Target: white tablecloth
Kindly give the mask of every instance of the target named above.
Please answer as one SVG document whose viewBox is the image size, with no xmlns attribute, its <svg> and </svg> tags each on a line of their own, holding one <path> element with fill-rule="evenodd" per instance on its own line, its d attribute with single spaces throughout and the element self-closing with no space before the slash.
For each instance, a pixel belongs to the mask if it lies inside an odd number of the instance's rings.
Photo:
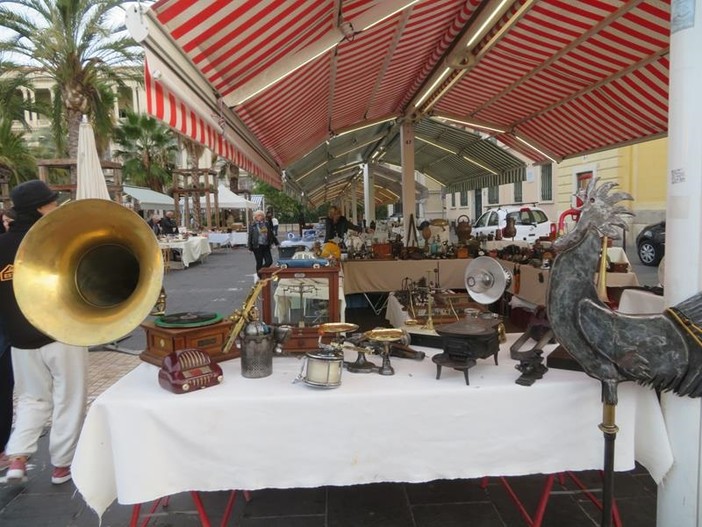
<svg viewBox="0 0 702 527">
<path fill-rule="evenodd" d="M 211 248 L 207 237 L 197 236 L 192 236 L 186 240 L 174 241 L 159 241 L 159 245 L 161 249 L 168 249 L 180 252 L 182 265 L 186 268 L 192 263 L 202 260 L 211 253 Z"/>
<path fill-rule="evenodd" d="M 398 328 L 404 325 L 407 320 L 411 318 L 408 312 L 404 310 L 402 304 L 397 299 L 394 294 L 388 294 L 388 301 L 386 307 L 386 315 L 385 317 L 393 327 Z"/>
<path fill-rule="evenodd" d="M 436 278 L 435 270 L 439 271 L 439 277 L 440 286 L 444 288 L 465 289 L 464 277 L 466 268 L 471 261 L 467 259 L 453 259 L 437 260 L 425 259 L 423 260 L 351 260 L 342 262 L 346 282 L 344 288 L 346 294 L 377 292 L 390 292 L 402 289 L 404 279 L 418 280 L 424 278 L 434 282 Z"/>
<path fill-rule="evenodd" d="M 445 367 L 440 380 L 435 380 L 435 367 L 428 357 L 423 361 L 392 359 L 395 376 L 343 373 L 340 388 L 322 391 L 294 381 L 303 365 L 300 357 L 275 357 L 272 376 L 260 379 L 242 378 L 239 359 L 222 362 L 225 382 L 218 386 L 183 395 L 174 395 L 157 385 L 157 367 L 144 362 L 96 399 L 87 415 L 72 466 L 74 482 L 89 506 L 101 514 L 116 499 L 123 504 L 139 503 L 190 490 L 212 491 L 230 489 L 295 488 L 384 482 L 410 482 L 503 475 L 516 475 L 602 468 L 603 438 L 598 426 L 602 419 L 600 383 L 581 373 L 552 369 L 530 388 L 515 384 L 518 373 L 506 347 L 518 336 L 510 334 L 497 367 L 491 359 L 478 362 L 470 371 L 470 386 L 466 385 L 462 373 Z M 656 482 L 661 480 L 673 462 L 663 418 L 654 391 L 627 382 L 619 387 L 615 470 L 632 470 L 635 458 L 648 468 Z M 429 355 L 436 349 L 424 348 Z"/>
<path fill-rule="evenodd" d="M 248 242 L 248 236 L 247 232 L 233 232 L 230 236 L 230 244 L 233 246 L 246 246 Z"/>
<path fill-rule="evenodd" d="M 663 312 L 665 308 L 665 304 L 664 297 L 644 290 L 636 289 L 625 289 L 622 293 L 619 303 L 618 310 L 624 313 L 631 314 L 659 314 Z"/>
<path fill-rule="evenodd" d="M 216 245 L 230 245 L 231 233 L 208 233 L 208 239 L 209 243 Z"/>
</svg>

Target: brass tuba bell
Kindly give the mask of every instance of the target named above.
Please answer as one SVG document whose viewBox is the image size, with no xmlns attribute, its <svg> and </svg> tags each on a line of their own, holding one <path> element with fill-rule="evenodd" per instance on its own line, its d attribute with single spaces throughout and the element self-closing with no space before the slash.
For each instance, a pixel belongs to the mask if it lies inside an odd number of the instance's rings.
<svg viewBox="0 0 702 527">
<path fill-rule="evenodd" d="M 114 202 L 101 199 L 85 199 L 65 204 L 40 219 L 29 231 L 22 241 L 15 259 L 13 283 L 18 304 L 27 319 L 40 330 L 58 341 L 73 345 L 88 346 L 112 342 L 129 333 L 148 316 L 159 296 L 163 278 L 163 257 L 155 235 L 143 219 L 132 211 Z"/>
</svg>

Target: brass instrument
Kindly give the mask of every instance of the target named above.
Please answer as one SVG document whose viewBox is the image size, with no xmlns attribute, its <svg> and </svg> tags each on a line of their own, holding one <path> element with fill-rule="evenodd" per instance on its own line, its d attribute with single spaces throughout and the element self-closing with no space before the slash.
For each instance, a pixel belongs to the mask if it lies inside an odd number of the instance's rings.
<svg viewBox="0 0 702 527">
<path fill-rule="evenodd" d="M 238 337 L 245 325 L 250 319 L 250 313 L 256 302 L 260 293 L 267 283 L 279 280 L 277 275 L 282 269 L 282 268 L 272 273 L 268 278 L 258 280 L 251 290 L 244 303 L 242 308 L 236 310 L 226 318 L 234 322 L 229 333 L 227 340 L 221 353 L 225 354 L 229 353 L 237 337 Z"/>
<path fill-rule="evenodd" d="M 610 301 L 608 297 L 606 281 L 607 263 L 607 257 L 608 237 L 603 235 L 602 240 L 602 244 L 599 269 L 598 274 L 597 293 L 600 300 L 605 303 L 609 303 Z"/>
<path fill-rule="evenodd" d="M 27 319 L 37 328 L 58 341 L 72 345 L 87 346 L 113 342 L 132 331 L 148 316 L 159 296 L 163 277 L 163 258 L 156 237 L 144 220 L 134 212 L 114 202 L 101 199 L 85 199 L 68 203 L 43 216 L 29 231 L 19 247 L 15 261 L 13 283 L 18 304 Z"/>
</svg>

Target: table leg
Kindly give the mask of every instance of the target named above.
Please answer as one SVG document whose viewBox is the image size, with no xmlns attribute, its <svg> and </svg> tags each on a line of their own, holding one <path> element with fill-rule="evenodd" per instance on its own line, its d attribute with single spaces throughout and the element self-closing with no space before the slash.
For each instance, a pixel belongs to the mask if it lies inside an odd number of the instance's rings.
<svg viewBox="0 0 702 527">
<path fill-rule="evenodd" d="M 152 516 L 160 504 L 163 504 L 163 508 L 167 506 L 169 501 L 169 497 L 162 497 L 155 500 L 153 504 L 140 527 L 147 527 L 150 521 Z M 139 518 L 141 509 L 141 504 L 135 504 L 132 508 L 132 514 L 130 522 L 130 527 L 136 527 L 138 523 Z"/>
<path fill-rule="evenodd" d="M 541 494 L 534 517 L 532 518 L 515 492 L 505 477 L 499 477 L 510 497 L 517 507 L 525 522 L 530 527 L 541 527 L 543 519 L 555 478 L 554 474 L 548 475 Z"/>
<path fill-rule="evenodd" d="M 204 506 L 200 497 L 199 492 L 195 491 L 191 491 L 191 495 L 199 515 L 202 527 L 211 527 L 210 522 L 205 510 Z"/>
<path fill-rule="evenodd" d="M 465 379 L 466 385 L 469 385 L 469 368 L 465 368 L 463 371 Z"/>
<path fill-rule="evenodd" d="M 437 370 L 436 379 L 438 380 L 440 379 L 441 371 L 442 366 L 439 364 L 436 365 Z"/>
<path fill-rule="evenodd" d="M 567 472 L 567 474 L 571 479 L 583 492 L 586 497 L 602 511 L 603 506 L 602 503 L 582 482 L 573 472 Z M 622 522 L 615 499 L 612 502 L 612 519 L 615 527 L 622 527 Z"/>
<path fill-rule="evenodd" d="M 130 527 L 137 527 L 139 517 L 141 508 L 141 504 L 135 504 L 132 508 L 132 513 L 130 521 Z"/>
</svg>

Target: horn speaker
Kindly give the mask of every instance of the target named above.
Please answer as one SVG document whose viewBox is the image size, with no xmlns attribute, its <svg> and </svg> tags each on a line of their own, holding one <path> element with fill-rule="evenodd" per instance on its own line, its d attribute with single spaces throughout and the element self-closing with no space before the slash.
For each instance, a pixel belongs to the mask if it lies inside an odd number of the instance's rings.
<svg viewBox="0 0 702 527">
<path fill-rule="evenodd" d="M 114 202 L 100 199 L 86 199 L 67 203 L 44 216 L 28 231 L 19 248 L 15 260 L 13 283 L 18 304 L 27 319 L 41 331 L 58 341 L 73 345 L 88 346 L 112 342 L 129 333 L 148 316 L 158 298 L 163 278 L 163 257 L 155 235 L 141 217 L 132 211 Z"/>
<path fill-rule="evenodd" d="M 498 300 L 510 285 L 512 277 L 510 273 L 501 266 L 497 261 L 490 257 L 482 256 L 471 261 L 467 268 L 464 276 L 466 289 L 473 300 L 481 304 L 488 305 Z"/>
</svg>

